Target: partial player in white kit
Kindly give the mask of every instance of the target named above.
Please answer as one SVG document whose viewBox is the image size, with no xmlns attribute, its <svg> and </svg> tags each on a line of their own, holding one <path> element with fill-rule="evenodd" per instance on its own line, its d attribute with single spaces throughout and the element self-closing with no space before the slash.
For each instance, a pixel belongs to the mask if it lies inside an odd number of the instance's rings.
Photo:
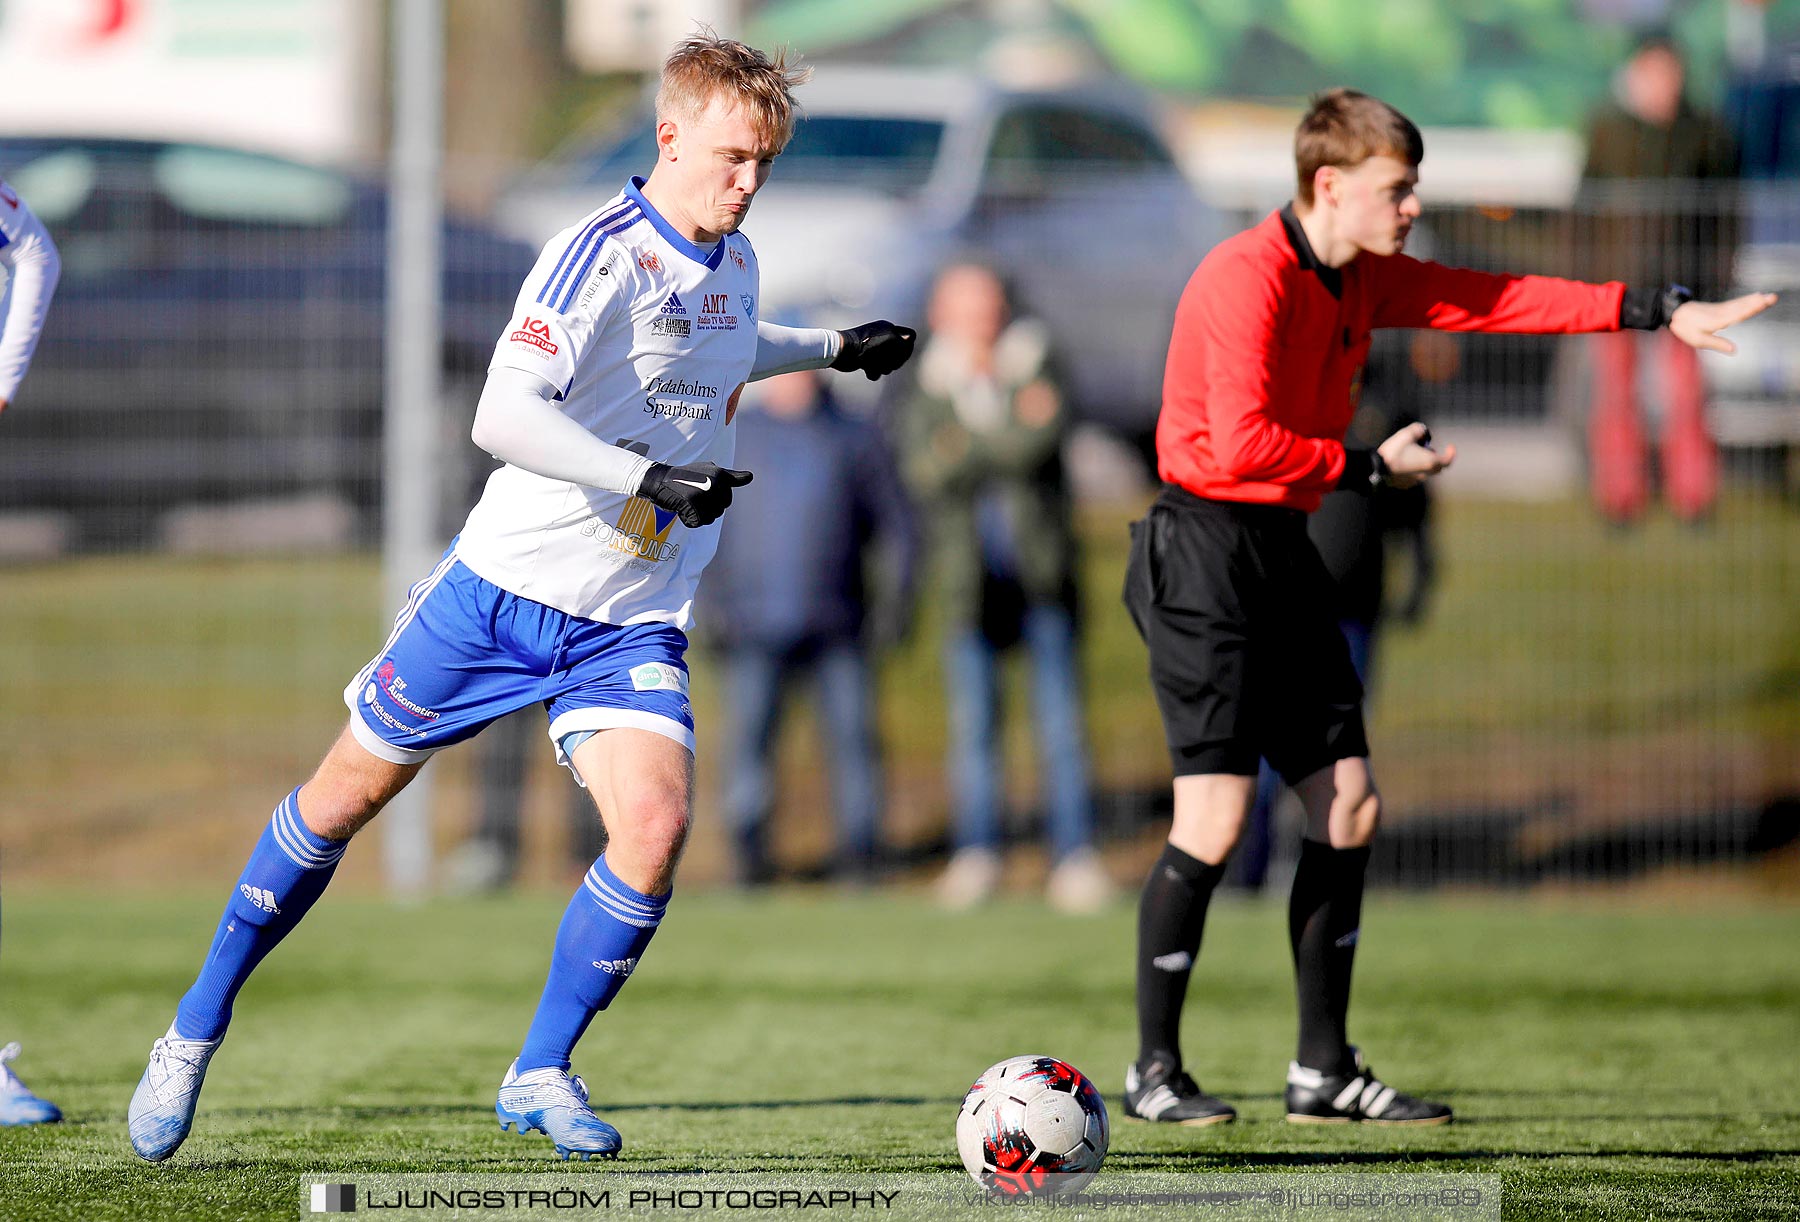
<svg viewBox="0 0 1800 1222">
<path fill-rule="evenodd" d="M 165 1160 L 186 1140 L 208 1062 L 222 1041 L 238 988 L 323 891 L 350 838 L 408 783 L 430 755 L 533 700 L 548 708 L 556 751 L 594 796 L 610 837 L 562 919 L 538 1010 L 495 1101 L 500 1126 L 545 1132 L 562 1156 L 615 1156 L 621 1136 L 590 1109 L 586 1084 L 569 1072 L 573 1046 L 634 970 L 663 916 L 692 816 L 694 728 L 684 656 L 695 586 L 718 541 L 714 524 L 751 473 L 732 470 L 734 405 L 746 381 L 804 367 L 889 374 L 911 355 L 914 333 L 882 321 L 839 332 L 784 329 L 757 322 L 758 264 L 738 227 L 794 126 L 792 91 L 805 72 L 738 42 L 703 33 L 682 42 L 666 62 L 657 102 L 657 166 L 545 247 L 500 338 L 474 423 L 474 441 L 504 461 L 441 562 L 414 587 L 382 649 L 345 689 L 350 723 L 312 778 L 279 804 L 229 900 L 202 971 L 152 1055 L 129 1108 L 132 1145 L 144 1159 Z"/>
<path fill-rule="evenodd" d="M 60 273 L 60 256 L 48 232 L 10 185 L 0 179 L 0 274 L 0 304 L 5 307 L 0 319 L 0 414 L 11 405 L 33 356 Z M 60 1110 L 52 1103 L 32 1093 L 8 1066 L 21 1050 L 16 1041 L 0 1048 L 0 1126 L 48 1123 L 61 1120 Z M 6 444 L 4 415 L 0 415 L 0 445 Z"/>
</svg>

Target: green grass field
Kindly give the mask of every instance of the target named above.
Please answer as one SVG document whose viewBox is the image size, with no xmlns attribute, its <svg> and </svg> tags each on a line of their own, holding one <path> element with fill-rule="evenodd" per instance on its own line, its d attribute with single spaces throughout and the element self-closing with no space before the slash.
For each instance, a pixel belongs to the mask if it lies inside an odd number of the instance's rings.
<svg viewBox="0 0 1800 1222">
<path fill-rule="evenodd" d="M 1239 1124 L 1196 1132 L 1115 1121 L 1110 1170 L 1470 1171 L 1502 1176 L 1507 1217 L 1789 1217 L 1800 1200 L 1800 910 L 1445 898 L 1377 898 L 1368 909 L 1352 1030 L 1385 1078 L 1456 1104 L 1456 1125 L 1412 1132 L 1288 1126 L 1279 1093 L 1294 1026 L 1281 905 L 1220 901 L 1186 1019 L 1186 1052 L 1203 1083 L 1240 1104 Z M 69 1114 L 63 1125 L 0 1131 L 0 1218 L 227 1219 L 293 1216 L 302 1175 L 319 1171 L 560 1171 L 545 1140 L 500 1133 L 492 1113 L 493 1090 L 527 1023 L 563 898 L 552 893 L 398 908 L 352 894 L 329 897 L 248 986 L 206 1089 L 195 1134 L 169 1164 L 148 1167 L 129 1152 L 123 1114 L 146 1053 L 196 966 L 218 910 L 214 898 L 31 890 L 6 897 L 5 1036 L 25 1041 L 22 1075 Z M 719 893 L 683 895 L 616 1010 L 598 1019 L 575 1059 L 628 1144 L 620 1164 L 575 1166 L 583 1176 L 630 1170 L 919 1171 L 955 1168 L 952 1126 L 962 1089 L 988 1063 L 1019 1052 L 1053 1052 L 1092 1074 L 1114 1106 L 1133 1043 L 1130 906 L 1084 921 L 1020 902 L 973 917 L 945 916 L 906 892 L 865 898 L 820 891 L 741 899 Z"/>
</svg>

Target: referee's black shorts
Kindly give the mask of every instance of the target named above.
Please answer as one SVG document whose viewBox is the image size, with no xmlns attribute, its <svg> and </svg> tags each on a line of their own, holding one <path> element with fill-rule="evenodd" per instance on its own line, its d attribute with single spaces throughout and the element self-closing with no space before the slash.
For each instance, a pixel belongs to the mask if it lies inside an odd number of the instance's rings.
<svg viewBox="0 0 1800 1222">
<path fill-rule="evenodd" d="M 1210 500 L 1167 485 L 1144 520 L 1134 523 L 1124 601 L 1149 649 L 1150 671 L 1176 775 L 1256 773 L 1262 757 L 1290 784 L 1340 759 L 1369 754 L 1361 708 L 1363 691 L 1335 617 L 1332 582 L 1305 529 L 1305 513 L 1290 508 Z"/>
</svg>

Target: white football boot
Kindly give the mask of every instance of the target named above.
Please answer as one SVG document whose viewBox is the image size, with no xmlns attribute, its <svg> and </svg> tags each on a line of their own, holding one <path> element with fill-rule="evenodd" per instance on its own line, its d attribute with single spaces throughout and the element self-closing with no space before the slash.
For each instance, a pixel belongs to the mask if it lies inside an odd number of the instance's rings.
<svg viewBox="0 0 1800 1222">
<path fill-rule="evenodd" d="M 0 1049 L 0 1126 L 52 1123 L 62 1120 L 62 1115 L 56 1105 L 36 1095 L 14 1074 L 9 1065 L 21 1052 L 21 1044 L 11 1041 Z"/>
<path fill-rule="evenodd" d="M 147 1067 L 134 1093 L 129 1108 L 129 1132 L 135 1152 L 147 1161 L 160 1162 L 171 1156 L 185 1140 L 191 1129 L 199 1095 L 210 1059 L 222 1043 L 223 1036 L 210 1040 L 189 1040 L 178 1037 L 172 1024 L 167 1034 L 154 1042 Z"/>
<path fill-rule="evenodd" d="M 551 1137 L 557 1153 L 565 1160 L 577 1153 L 584 1161 L 592 1157 L 615 1158 L 623 1145 L 619 1131 L 599 1119 L 588 1105 L 589 1093 L 582 1079 L 556 1067 L 543 1067 L 519 1074 L 516 1059 L 509 1068 L 497 1093 L 496 1112 L 502 1131 L 517 1123 L 519 1134 L 537 1131 Z"/>
</svg>

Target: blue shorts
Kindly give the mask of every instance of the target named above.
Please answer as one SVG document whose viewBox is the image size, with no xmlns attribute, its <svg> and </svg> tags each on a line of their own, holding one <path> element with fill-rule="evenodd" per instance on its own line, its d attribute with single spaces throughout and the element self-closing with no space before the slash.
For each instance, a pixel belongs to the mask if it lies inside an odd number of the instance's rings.
<svg viewBox="0 0 1800 1222">
<path fill-rule="evenodd" d="M 597 730 L 628 726 L 662 734 L 694 750 L 695 737 L 685 660 L 687 636 L 673 625 L 657 623 L 621 627 L 580 618 L 505 591 L 473 573 L 454 555 L 454 543 L 437 567 L 411 591 L 382 650 L 344 689 L 353 732 L 361 745 L 379 758 L 400 764 L 419 763 L 437 751 L 475 735 L 492 721 L 536 701 L 547 707 L 559 762 L 569 764 L 568 751 Z"/>
</svg>

